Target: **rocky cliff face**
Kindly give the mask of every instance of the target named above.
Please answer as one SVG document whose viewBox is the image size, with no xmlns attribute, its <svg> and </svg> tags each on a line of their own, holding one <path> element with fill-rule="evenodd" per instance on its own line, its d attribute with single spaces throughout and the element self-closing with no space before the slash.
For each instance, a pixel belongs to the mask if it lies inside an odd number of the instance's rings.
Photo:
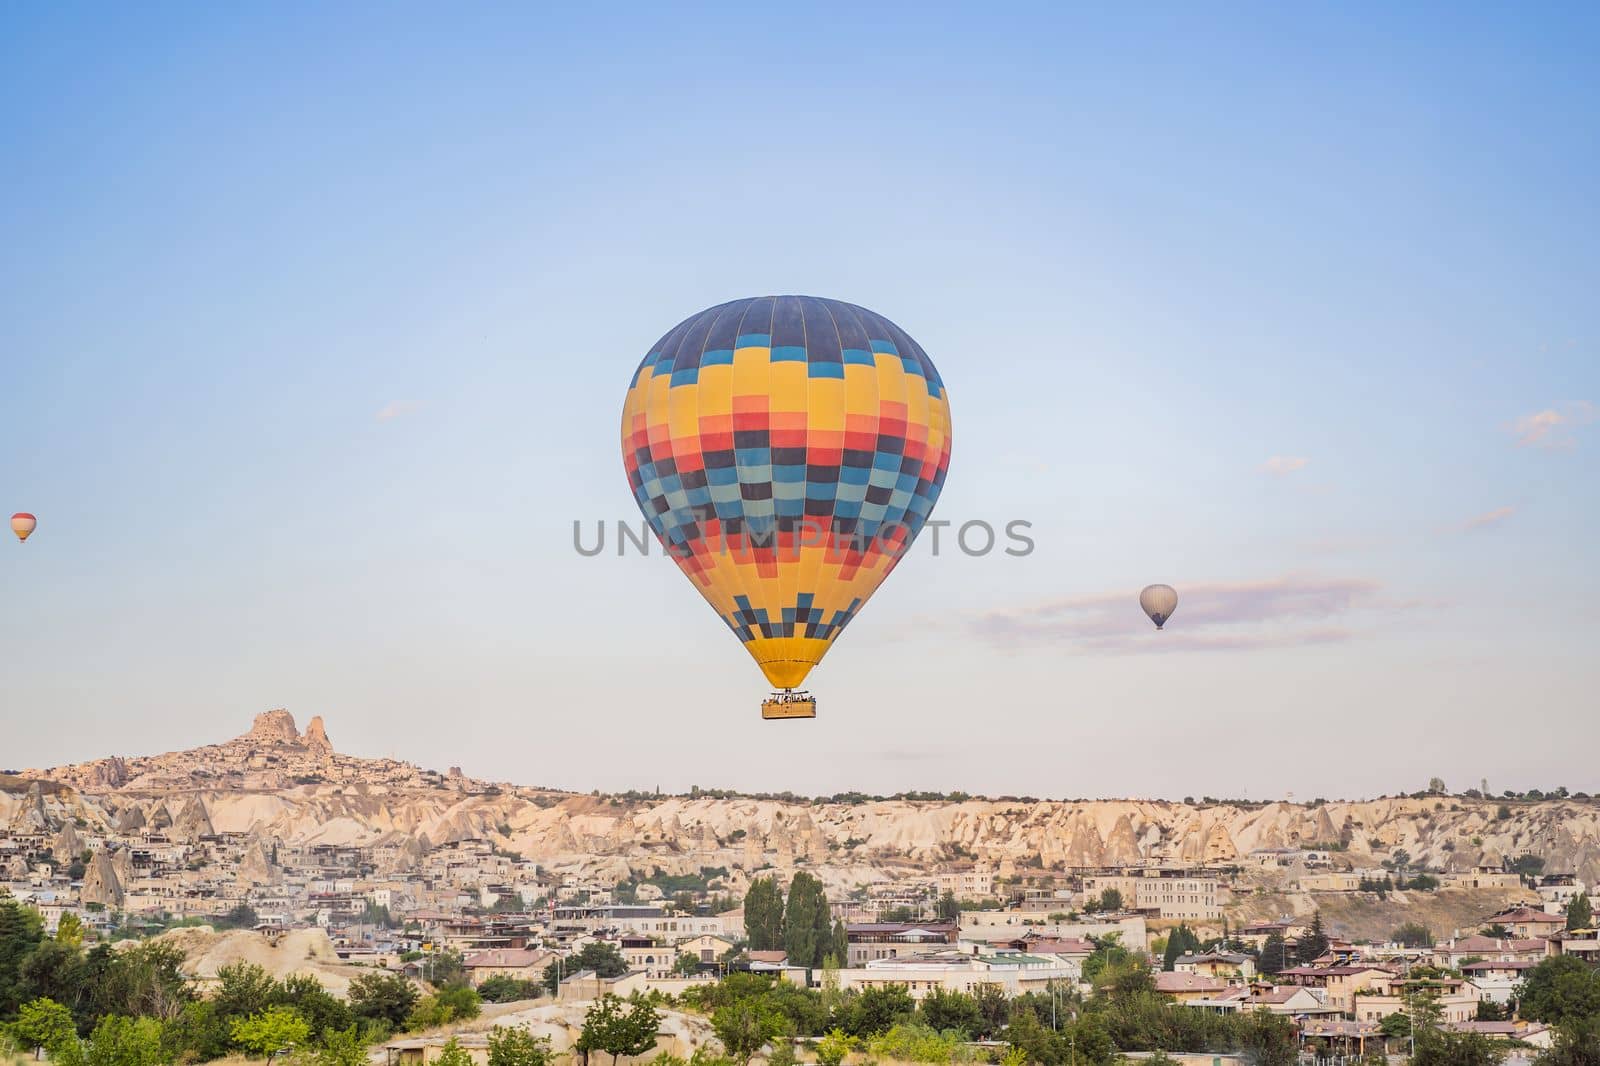
<svg viewBox="0 0 1600 1066">
<path fill-rule="evenodd" d="M 112 857 L 107 851 L 102 850 L 94 855 L 86 869 L 80 897 L 84 903 L 100 904 L 110 909 L 121 908 L 125 897 L 122 880 L 115 868 Z"/>
<path fill-rule="evenodd" d="M 313 718 L 302 736 L 290 711 L 277 709 L 258 714 L 247 732 L 231 740 L 190 750 L 151 756 L 105 758 L 86 763 L 23 772 L 26 777 L 64 783 L 86 793 L 177 793 L 203 789 L 285 790 L 304 785 L 369 783 L 425 786 L 440 777 L 396 760 L 351 758 L 334 751 L 321 716 Z M 183 803 L 175 800 L 156 822 L 151 810 L 125 815 L 129 822 L 141 816 L 147 825 L 179 825 L 194 834 L 203 830 L 204 817 L 185 811 Z"/>
<path fill-rule="evenodd" d="M 281 744 L 298 745 L 300 738 L 293 716 L 286 709 L 274 709 L 257 715 L 250 730 L 240 739 L 264 746 L 271 746 Z"/>
<path fill-rule="evenodd" d="M 327 735 L 322 717 L 317 715 L 311 719 L 307 726 L 303 740 L 306 747 L 310 750 L 325 756 L 332 756 L 335 752 Z"/>
<path fill-rule="evenodd" d="M 973 799 L 956 802 L 789 803 L 775 800 L 669 797 L 635 801 L 484 784 L 454 770 L 447 776 L 391 760 L 364 760 L 334 752 L 319 718 L 300 736 L 288 711 L 261 714 L 247 734 L 222 744 L 158 756 L 121 758 L 27 773 L 34 778 L 29 789 L 0 791 L 0 823 L 55 833 L 77 815 L 95 829 L 169 825 L 174 835 L 247 834 L 253 838 L 249 875 L 272 879 L 269 843 L 393 844 L 385 860 L 401 870 L 416 865 L 429 847 L 469 838 L 483 838 L 556 870 L 605 879 L 652 872 L 695 873 L 703 866 L 726 866 L 736 887 L 754 870 L 805 864 L 837 887 L 937 869 L 986 864 L 1006 875 L 1155 860 L 1189 863 L 1243 859 L 1254 849 L 1335 846 L 1335 866 L 1373 868 L 1402 850 L 1433 869 L 1464 870 L 1527 853 L 1543 857 L 1547 870 L 1576 872 L 1592 885 L 1600 880 L 1600 803 L 1584 799 L 1511 804 L 1500 818 L 1500 801 L 1438 796 L 1320 804 L 1198 805 L 1152 801 L 1031 802 Z M 42 780 L 71 782 L 73 789 L 40 788 Z"/>
</svg>

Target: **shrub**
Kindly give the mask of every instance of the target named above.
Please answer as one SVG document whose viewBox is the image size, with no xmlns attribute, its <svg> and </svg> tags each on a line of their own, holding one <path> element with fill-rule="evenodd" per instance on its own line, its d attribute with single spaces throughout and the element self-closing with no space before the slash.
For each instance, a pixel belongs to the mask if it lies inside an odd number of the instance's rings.
<svg viewBox="0 0 1600 1066">
<path fill-rule="evenodd" d="M 856 1041 L 842 1030 L 834 1027 L 816 1046 L 815 1053 L 820 1066 L 839 1066 L 854 1048 Z"/>
<path fill-rule="evenodd" d="M 548 1066 L 552 1061 L 551 1040 L 547 1037 L 534 1037 L 527 1025 L 514 1027 L 493 1027 L 488 1038 L 488 1066 Z"/>
<path fill-rule="evenodd" d="M 231 1034 L 236 1043 L 269 1059 L 278 1052 L 306 1043 L 310 1035 L 310 1026 L 298 1012 L 288 1007 L 276 1006 L 247 1017 L 234 1020 L 231 1027 Z"/>
<path fill-rule="evenodd" d="M 940 1033 L 925 1025 L 917 1023 L 898 1024 L 867 1042 L 867 1051 L 874 1058 L 941 1065 L 971 1060 L 971 1051 L 965 1046 L 959 1033 Z"/>
</svg>

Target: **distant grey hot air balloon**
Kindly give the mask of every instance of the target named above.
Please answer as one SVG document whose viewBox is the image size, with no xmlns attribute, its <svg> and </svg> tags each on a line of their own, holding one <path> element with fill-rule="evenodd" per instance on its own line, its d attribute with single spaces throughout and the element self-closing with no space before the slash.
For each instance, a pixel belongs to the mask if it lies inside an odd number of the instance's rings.
<svg viewBox="0 0 1600 1066">
<path fill-rule="evenodd" d="M 1170 586 L 1165 584 L 1153 584 L 1144 588 L 1139 595 L 1140 606 L 1154 623 L 1157 629 L 1161 630 L 1176 608 L 1178 600 L 1177 592 Z"/>
</svg>

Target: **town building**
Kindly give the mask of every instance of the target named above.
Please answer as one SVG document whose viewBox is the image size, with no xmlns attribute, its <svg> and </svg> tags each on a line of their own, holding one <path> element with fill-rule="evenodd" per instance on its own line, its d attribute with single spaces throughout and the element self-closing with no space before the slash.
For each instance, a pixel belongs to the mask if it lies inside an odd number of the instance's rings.
<svg viewBox="0 0 1600 1066">
<path fill-rule="evenodd" d="M 1083 895 L 1086 901 L 1101 897 L 1108 889 L 1117 891 L 1128 909 L 1171 920 L 1213 920 L 1221 917 L 1219 882 L 1215 875 L 1199 870 L 1177 867 L 1143 867 L 1088 874 L 1083 877 Z"/>
<path fill-rule="evenodd" d="M 954 945 L 957 941 L 958 925 L 952 922 L 931 922 L 927 923 L 863 923 L 846 925 L 845 929 L 848 942 L 848 967 L 864 966 L 871 962 L 922 953 L 937 945 Z"/>
<path fill-rule="evenodd" d="M 1064 993 L 1076 987 L 1081 976 L 1081 967 L 1061 958 L 1012 953 L 977 956 L 955 949 L 947 949 L 872 960 L 861 967 L 836 971 L 841 989 L 902 985 L 919 1001 L 935 988 L 972 994 L 985 985 L 997 986 L 1009 997 L 1032 992 L 1045 994 Z"/>
</svg>

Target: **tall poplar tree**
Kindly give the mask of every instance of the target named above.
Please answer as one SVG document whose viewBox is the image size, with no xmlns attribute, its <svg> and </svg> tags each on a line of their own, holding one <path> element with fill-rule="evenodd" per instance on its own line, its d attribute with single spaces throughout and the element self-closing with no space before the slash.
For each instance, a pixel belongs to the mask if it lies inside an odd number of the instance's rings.
<svg viewBox="0 0 1600 1066">
<path fill-rule="evenodd" d="M 744 901 L 746 931 L 750 950 L 763 951 L 784 949 L 785 945 L 785 918 L 783 894 L 775 876 L 753 879 Z"/>
</svg>

